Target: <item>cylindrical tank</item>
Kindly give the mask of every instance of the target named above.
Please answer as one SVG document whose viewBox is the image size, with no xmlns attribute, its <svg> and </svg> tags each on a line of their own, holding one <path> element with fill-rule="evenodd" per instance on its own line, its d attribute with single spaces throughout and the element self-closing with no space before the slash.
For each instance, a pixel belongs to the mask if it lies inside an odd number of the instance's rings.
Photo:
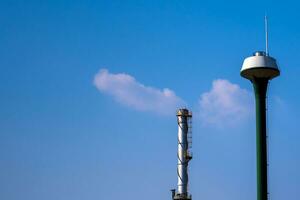
<svg viewBox="0 0 300 200">
<path fill-rule="evenodd" d="M 178 129 L 178 165 L 177 169 L 178 179 L 178 190 L 177 194 L 184 196 L 187 196 L 188 192 L 188 164 L 192 157 L 189 151 L 189 143 L 188 139 L 189 127 L 189 120 L 192 116 L 190 112 L 186 109 L 180 109 L 177 111 Z"/>
</svg>

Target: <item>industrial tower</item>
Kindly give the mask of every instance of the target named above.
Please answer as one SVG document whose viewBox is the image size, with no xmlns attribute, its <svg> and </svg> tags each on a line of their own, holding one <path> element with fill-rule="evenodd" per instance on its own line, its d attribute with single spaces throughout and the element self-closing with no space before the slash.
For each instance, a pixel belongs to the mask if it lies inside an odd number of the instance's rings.
<svg viewBox="0 0 300 200">
<path fill-rule="evenodd" d="M 268 200 L 268 176 L 267 172 L 268 168 L 267 157 L 267 141 L 266 118 L 266 96 L 268 84 L 269 80 L 270 80 L 280 75 L 280 72 L 275 59 L 269 56 L 268 52 L 267 43 L 267 31 L 266 33 L 266 52 L 260 51 L 254 52 L 253 56 L 249 57 L 244 60 L 242 68 L 240 72 L 241 76 L 251 81 L 253 85 L 254 89 L 256 106 L 256 137 L 257 177 L 257 200 Z"/>
<path fill-rule="evenodd" d="M 172 192 L 172 199 L 175 200 L 191 200 L 191 196 L 188 192 L 188 164 L 191 159 L 192 159 L 192 155 L 190 151 L 192 142 L 191 133 L 191 122 L 192 114 L 188 109 L 182 108 L 184 109 L 180 109 L 177 111 L 178 133 L 178 151 L 177 155 L 178 159 L 177 171 L 178 179 L 178 187 L 177 192 L 175 189 L 171 190 Z"/>
</svg>

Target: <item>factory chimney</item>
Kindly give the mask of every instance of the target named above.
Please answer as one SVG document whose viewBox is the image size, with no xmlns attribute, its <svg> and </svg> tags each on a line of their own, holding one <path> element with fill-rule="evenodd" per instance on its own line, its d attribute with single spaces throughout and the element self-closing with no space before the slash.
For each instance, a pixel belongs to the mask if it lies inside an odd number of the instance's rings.
<svg viewBox="0 0 300 200">
<path fill-rule="evenodd" d="M 177 155 L 178 159 L 177 169 L 178 181 L 178 186 L 177 191 L 175 190 L 171 190 L 172 192 L 172 199 L 175 200 L 191 200 L 191 196 L 188 192 L 188 164 L 192 157 L 191 150 L 190 152 L 192 142 L 191 127 L 191 122 L 192 114 L 188 109 L 182 108 L 184 109 L 180 109 L 177 111 L 178 133 L 178 151 Z"/>
</svg>

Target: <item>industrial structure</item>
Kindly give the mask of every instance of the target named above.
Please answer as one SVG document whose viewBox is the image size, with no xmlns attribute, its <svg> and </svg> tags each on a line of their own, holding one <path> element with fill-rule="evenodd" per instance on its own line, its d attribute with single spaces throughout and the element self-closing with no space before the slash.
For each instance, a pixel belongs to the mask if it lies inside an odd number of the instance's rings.
<svg viewBox="0 0 300 200">
<path fill-rule="evenodd" d="M 280 75 L 280 71 L 276 62 L 276 59 L 270 56 L 268 50 L 268 25 L 267 16 L 265 16 L 265 26 L 266 48 L 266 52 L 258 51 L 253 54 L 253 56 L 246 58 L 243 63 L 242 68 L 240 72 L 241 76 L 251 81 L 254 87 L 256 110 L 256 149 L 257 181 L 257 200 L 267 200 L 269 195 L 268 190 L 268 172 L 267 137 L 266 114 L 266 97 L 268 84 L 270 80 Z"/>
<path fill-rule="evenodd" d="M 241 76 L 251 81 L 253 85 L 255 94 L 256 110 L 256 152 L 257 160 L 256 158 L 257 166 L 257 200 L 268 200 L 268 175 L 267 140 L 266 117 L 266 96 L 268 84 L 270 80 L 280 75 L 280 72 L 275 59 L 269 56 L 268 52 L 267 43 L 266 44 L 266 52 L 259 51 L 254 53 L 254 55 L 245 59 L 242 68 L 240 72 Z"/>
<path fill-rule="evenodd" d="M 242 77 L 251 81 L 253 85 L 255 95 L 256 113 L 256 154 L 257 176 L 257 200 L 268 200 L 268 168 L 267 137 L 266 102 L 268 84 L 270 80 L 280 75 L 280 71 L 275 58 L 269 56 L 268 47 L 268 30 L 267 17 L 265 17 L 266 41 L 266 51 L 257 51 L 251 56 L 244 60 L 240 73 Z M 172 200 L 191 200 L 192 197 L 188 190 L 188 166 L 189 162 L 192 158 L 191 147 L 192 138 L 191 131 L 191 122 L 192 114 L 187 108 L 177 109 L 178 135 L 178 154 L 177 152 L 178 160 L 177 170 L 178 180 L 178 189 L 172 189 Z"/>
<path fill-rule="evenodd" d="M 178 159 L 177 170 L 178 181 L 178 185 L 177 192 L 175 189 L 171 190 L 172 192 L 172 199 L 175 200 L 191 200 L 192 198 L 190 194 L 188 192 L 188 166 L 189 162 L 192 158 L 191 148 L 192 142 L 191 122 L 192 114 L 188 109 L 182 108 L 184 109 L 179 109 L 177 112 L 178 134 L 178 151 L 177 155 Z"/>
</svg>

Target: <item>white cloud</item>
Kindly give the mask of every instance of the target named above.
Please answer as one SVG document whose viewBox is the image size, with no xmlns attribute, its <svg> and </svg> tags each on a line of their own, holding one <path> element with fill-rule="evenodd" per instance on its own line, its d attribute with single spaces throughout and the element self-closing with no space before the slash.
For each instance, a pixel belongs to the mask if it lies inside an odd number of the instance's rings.
<svg viewBox="0 0 300 200">
<path fill-rule="evenodd" d="M 134 77 L 124 73 L 115 74 L 109 73 L 109 71 L 105 69 L 102 69 L 95 75 L 94 80 L 94 84 L 101 92 L 112 96 L 116 101 L 120 103 L 141 111 L 148 111 L 155 112 L 161 114 L 174 114 L 177 108 L 183 105 L 184 101 L 180 98 L 171 90 L 167 88 L 162 89 L 162 90 L 144 85 L 136 81 Z"/>
<path fill-rule="evenodd" d="M 211 90 L 208 92 L 202 94 L 199 102 L 200 106 L 200 116 L 203 123 L 206 124 L 221 126 L 227 126 L 236 125 L 242 121 L 249 118 L 253 112 L 253 102 L 254 100 L 250 92 L 246 90 L 239 87 L 239 85 L 231 83 L 227 80 L 222 79 L 218 79 L 213 81 Z"/>
</svg>

